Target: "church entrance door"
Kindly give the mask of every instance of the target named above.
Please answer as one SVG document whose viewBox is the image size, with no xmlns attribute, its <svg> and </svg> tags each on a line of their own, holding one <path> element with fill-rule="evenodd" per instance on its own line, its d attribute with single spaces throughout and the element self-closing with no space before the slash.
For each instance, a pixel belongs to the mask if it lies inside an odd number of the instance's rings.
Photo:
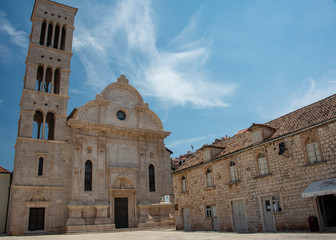
<svg viewBox="0 0 336 240">
<path fill-rule="evenodd" d="M 128 198 L 115 198 L 114 205 L 115 220 L 115 224 L 116 228 L 128 228 Z"/>
<path fill-rule="evenodd" d="M 29 223 L 28 230 L 31 231 L 40 230 L 44 230 L 44 222 L 45 212 L 45 208 L 30 208 L 29 213 Z"/>
</svg>

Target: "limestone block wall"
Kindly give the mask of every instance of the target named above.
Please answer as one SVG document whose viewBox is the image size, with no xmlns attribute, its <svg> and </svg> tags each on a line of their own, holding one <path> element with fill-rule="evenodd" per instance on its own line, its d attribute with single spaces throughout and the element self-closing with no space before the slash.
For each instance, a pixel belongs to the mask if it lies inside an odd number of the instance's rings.
<svg viewBox="0 0 336 240">
<path fill-rule="evenodd" d="M 6 220 L 8 204 L 8 197 L 10 184 L 11 174 L 9 173 L 0 173 L 0 217 L 0 233 L 4 233 L 6 229 Z"/>
<path fill-rule="evenodd" d="M 245 151 L 221 159 L 173 174 L 175 198 L 179 208 L 175 212 L 177 229 L 183 229 L 183 223 L 182 208 L 190 208 L 191 216 L 191 230 L 212 230 L 211 222 L 205 218 L 205 205 L 216 205 L 219 222 L 220 230 L 230 231 L 234 229 L 232 211 L 232 200 L 244 200 L 247 231 L 262 231 L 264 227 L 261 197 L 278 195 L 281 199 L 282 211 L 275 213 L 276 230 L 309 230 L 307 218 L 312 215 L 317 216 L 318 214 L 315 203 L 316 199 L 312 198 L 304 198 L 300 195 L 311 182 L 335 177 L 336 160 L 335 156 L 336 138 L 335 140 L 336 128 L 335 123 L 331 123 L 278 140 L 253 147 Z M 305 148 L 305 144 L 308 138 L 312 138 L 319 143 L 322 162 L 309 164 Z M 257 157 L 259 153 L 265 154 L 270 173 L 264 177 L 258 175 Z M 239 181 L 234 183 L 230 182 L 229 163 L 235 162 Z M 214 187 L 206 188 L 206 169 L 212 169 Z M 288 149 L 284 155 L 278 155 L 280 142 L 284 142 Z M 187 180 L 187 192 L 182 193 L 181 181 L 183 175 Z"/>
</svg>

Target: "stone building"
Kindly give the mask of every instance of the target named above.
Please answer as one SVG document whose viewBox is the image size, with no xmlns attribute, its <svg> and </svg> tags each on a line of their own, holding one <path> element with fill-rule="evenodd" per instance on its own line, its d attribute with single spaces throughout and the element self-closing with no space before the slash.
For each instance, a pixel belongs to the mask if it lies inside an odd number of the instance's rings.
<svg viewBox="0 0 336 240">
<path fill-rule="evenodd" d="M 74 19 L 78 9 L 47 0 L 36 0 L 31 17 L 32 26 L 22 93 L 18 134 L 16 144 L 13 181 L 11 189 L 8 223 L 8 233 L 12 235 L 91 231 L 107 231 L 115 228 L 163 226 L 174 225 L 172 204 L 161 199 L 173 192 L 170 165 L 170 152 L 165 148 L 164 140 L 170 133 L 165 131 L 159 118 L 146 104 L 139 93 L 123 75 L 115 82 L 109 85 L 91 101 L 76 109 L 67 117 L 68 96 Z"/>
<path fill-rule="evenodd" d="M 8 207 L 9 191 L 11 179 L 11 172 L 4 168 L 0 166 L 0 234 L 5 233 L 6 231 L 6 223 Z"/>
<path fill-rule="evenodd" d="M 194 230 L 253 231 L 310 230 L 336 231 L 336 99 L 336 94 L 320 101 L 302 108 L 264 124 L 255 124 L 231 137 L 226 137 L 216 141 L 210 145 L 205 145 L 194 153 L 180 168 L 173 173 L 175 200 L 175 214 L 177 229 Z"/>
</svg>

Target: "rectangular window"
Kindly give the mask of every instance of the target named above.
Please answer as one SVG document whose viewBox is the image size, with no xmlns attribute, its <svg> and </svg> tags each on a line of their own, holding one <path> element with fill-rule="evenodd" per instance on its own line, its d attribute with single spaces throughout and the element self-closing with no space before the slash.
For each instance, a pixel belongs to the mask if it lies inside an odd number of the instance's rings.
<svg viewBox="0 0 336 240">
<path fill-rule="evenodd" d="M 231 182 L 236 182 L 238 180 L 236 174 L 236 167 L 234 166 L 230 166 L 230 176 Z"/>
<path fill-rule="evenodd" d="M 203 160 L 205 161 L 209 161 L 211 158 L 211 149 L 206 149 L 203 153 Z"/>
<path fill-rule="evenodd" d="M 309 162 L 310 163 L 315 163 L 321 161 L 321 157 L 319 151 L 318 144 L 315 142 L 311 143 L 310 143 L 306 145 L 307 154 Z"/>
<path fill-rule="evenodd" d="M 43 174 L 43 165 L 44 161 L 43 163 L 44 159 L 41 157 L 39 158 L 38 167 L 38 176 L 42 176 Z"/>
<path fill-rule="evenodd" d="M 256 131 L 252 133 L 252 141 L 253 145 L 255 143 L 257 143 L 262 141 L 262 137 L 261 130 L 257 130 L 259 131 Z"/>
<path fill-rule="evenodd" d="M 211 206 L 206 206 L 206 213 L 205 211 L 206 218 L 211 218 L 212 216 L 212 210 Z"/>
<path fill-rule="evenodd" d="M 266 159 L 265 157 L 262 157 L 258 158 L 258 160 L 259 173 L 262 177 L 262 175 L 267 175 L 268 173 L 268 168 L 267 164 Z"/>
<path fill-rule="evenodd" d="M 212 175 L 211 170 L 208 169 L 206 175 L 207 187 L 213 187 L 212 179 Z"/>
<path fill-rule="evenodd" d="M 281 212 L 282 210 L 281 204 L 280 201 L 280 197 L 278 196 L 273 196 L 272 199 L 273 207 L 273 211 L 276 212 Z"/>
</svg>

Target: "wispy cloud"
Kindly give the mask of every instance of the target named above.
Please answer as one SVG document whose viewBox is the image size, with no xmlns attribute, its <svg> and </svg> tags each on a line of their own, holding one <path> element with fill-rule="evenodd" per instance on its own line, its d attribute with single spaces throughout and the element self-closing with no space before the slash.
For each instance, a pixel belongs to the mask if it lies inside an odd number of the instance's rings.
<svg viewBox="0 0 336 240">
<path fill-rule="evenodd" d="M 10 23 L 6 16 L 6 15 L 4 12 L 0 11 L 0 33 L 7 35 L 12 43 L 24 49 L 27 47 L 28 40 L 27 38 L 27 34 L 23 31 L 18 29 Z"/>
<path fill-rule="evenodd" d="M 197 137 L 186 139 L 184 139 L 176 140 L 172 142 L 167 144 L 168 149 L 169 148 L 173 148 L 181 145 L 189 144 L 193 144 L 196 145 L 197 143 L 202 141 L 203 142 L 204 140 L 212 138 L 214 136 L 200 136 L 202 137 Z"/>
<path fill-rule="evenodd" d="M 264 117 L 268 119 L 273 119 L 308 105 L 327 97 L 331 95 L 336 93 L 336 70 L 329 70 L 324 75 L 319 78 L 315 78 L 307 79 L 302 82 L 301 88 L 297 89 L 291 94 L 289 92 L 289 97 L 281 100 L 281 106 L 274 106 L 270 108 L 269 105 L 267 111 L 264 106 L 259 106 L 258 110 L 261 112 Z"/>
<path fill-rule="evenodd" d="M 99 16 L 87 26 L 88 19 L 77 19 L 74 43 L 74 49 L 79 56 L 85 68 L 87 77 L 87 84 L 99 91 L 110 82 L 115 80 L 118 75 L 125 73 L 133 84 L 145 95 L 157 98 L 170 107 L 189 104 L 196 107 L 225 107 L 229 104 L 224 100 L 227 95 L 233 92 L 236 88 L 234 84 L 226 83 L 221 85 L 212 81 L 206 70 L 206 64 L 211 52 L 210 39 L 206 41 L 191 38 L 192 33 L 201 14 L 201 10 L 191 17 L 190 22 L 178 36 L 170 42 L 184 41 L 189 46 L 181 49 L 182 44 L 177 44 L 176 48 L 168 52 L 158 48 L 156 42 L 156 27 L 153 21 L 153 11 L 150 1 L 135 1 L 129 0 L 119 2 L 115 5 L 101 7 L 110 10 Z"/>
<path fill-rule="evenodd" d="M 74 88 L 70 88 L 69 91 L 70 92 L 76 94 L 81 93 L 83 92 L 78 89 Z"/>
<path fill-rule="evenodd" d="M 0 107 L 2 105 L 3 101 L 4 100 L 0 99 Z"/>
<path fill-rule="evenodd" d="M 0 44 L 0 57 L 1 55 L 0 61 L 5 65 L 9 64 L 10 60 L 11 62 L 12 56 L 10 48 L 4 45 Z"/>
</svg>

